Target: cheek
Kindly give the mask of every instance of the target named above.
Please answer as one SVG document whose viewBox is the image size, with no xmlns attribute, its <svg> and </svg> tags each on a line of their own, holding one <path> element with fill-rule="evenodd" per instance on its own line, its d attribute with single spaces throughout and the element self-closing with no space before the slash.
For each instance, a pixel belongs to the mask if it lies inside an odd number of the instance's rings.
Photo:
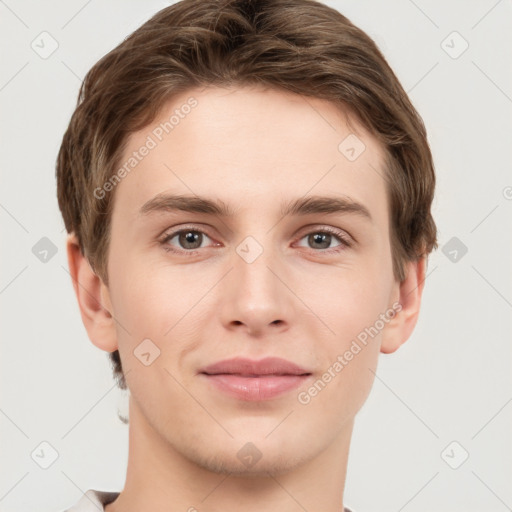
<svg viewBox="0 0 512 512">
<path fill-rule="evenodd" d="M 145 257 L 134 255 L 119 261 L 120 265 L 113 266 L 111 299 L 116 317 L 126 330 L 118 327 L 120 341 L 125 340 L 132 348 L 146 338 L 154 340 L 156 344 L 162 347 L 172 339 L 186 340 L 190 337 L 185 335 L 200 326 L 197 321 L 197 315 L 203 310 L 214 295 L 211 291 L 216 278 L 211 275 L 211 271 L 195 272 L 185 265 L 172 265 L 162 257 L 151 260 Z M 173 346 L 177 347 L 173 340 Z"/>
<path fill-rule="evenodd" d="M 121 339 L 125 339 L 131 345 L 135 345 L 145 338 L 152 338 L 158 331 L 155 324 L 163 307 L 167 307 L 170 312 L 173 308 L 172 302 L 175 296 L 167 286 L 167 293 L 163 296 L 166 288 L 163 283 L 159 284 L 157 272 L 152 271 L 150 266 L 145 264 L 128 251 L 117 250 L 111 252 L 109 273 L 110 279 L 110 293 L 113 309 L 117 322 L 117 330 Z"/>
<path fill-rule="evenodd" d="M 379 356 L 382 332 L 379 314 L 386 312 L 385 302 L 374 284 L 371 280 L 355 280 L 352 284 L 344 280 L 344 288 L 333 290 L 325 294 L 329 299 L 323 299 L 324 321 L 334 333 L 329 332 L 319 340 L 319 352 L 321 349 L 322 372 L 311 388 L 306 389 L 299 402 L 303 404 L 308 404 L 330 417 L 331 421 L 340 426 L 361 408 L 370 393 Z"/>
<path fill-rule="evenodd" d="M 323 366 L 326 372 L 325 379 L 331 391 L 324 394 L 325 398 L 332 393 L 332 400 L 348 400 L 362 403 L 370 390 L 374 375 L 370 370 L 376 368 L 380 351 L 382 332 L 386 325 L 381 319 L 381 315 L 388 311 L 387 299 L 389 292 L 378 271 L 372 272 L 368 265 L 360 271 L 341 273 L 338 279 L 332 279 L 328 289 L 324 289 L 324 294 L 316 294 L 318 311 L 322 311 L 321 317 L 329 328 L 322 342 L 324 355 Z"/>
<path fill-rule="evenodd" d="M 377 265 L 369 263 L 365 265 L 358 265 L 351 268 L 338 270 L 325 278 L 323 289 L 315 291 L 311 296 L 311 302 L 316 304 L 318 309 L 325 318 L 327 323 L 334 332 L 333 336 L 345 342 L 355 337 L 366 327 L 372 325 L 387 308 L 387 300 L 390 290 L 382 278 L 384 274 L 382 269 Z"/>
</svg>

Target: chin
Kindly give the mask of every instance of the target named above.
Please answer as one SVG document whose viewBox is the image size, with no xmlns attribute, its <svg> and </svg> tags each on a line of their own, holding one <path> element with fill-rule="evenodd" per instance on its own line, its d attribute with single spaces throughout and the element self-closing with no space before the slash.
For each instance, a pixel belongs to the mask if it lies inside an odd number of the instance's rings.
<svg viewBox="0 0 512 512">
<path fill-rule="evenodd" d="M 260 458 L 253 463 L 249 461 L 244 463 L 241 455 L 240 460 L 236 452 L 234 457 L 232 453 L 217 453 L 207 457 L 198 455 L 191 460 L 206 470 L 213 473 L 230 475 L 248 478 L 265 478 L 281 475 L 290 471 L 297 467 L 301 462 L 295 458 L 284 453 L 277 453 L 272 450 L 272 453 L 267 453 L 263 450 L 260 454 Z"/>
</svg>

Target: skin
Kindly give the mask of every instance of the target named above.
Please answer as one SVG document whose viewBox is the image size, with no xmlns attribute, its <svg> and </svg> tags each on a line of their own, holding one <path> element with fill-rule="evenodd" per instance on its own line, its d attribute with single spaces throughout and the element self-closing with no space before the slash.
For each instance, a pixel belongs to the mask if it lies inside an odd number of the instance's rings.
<svg viewBox="0 0 512 512">
<path fill-rule="evenodd" d="M 130 393 L 129 459 L 125 486 L 117 500 L 105 507 L 108 512 L 151 510 L 278 512 L 313 510 L 342 512 L 347 462 L 354 419 L 371 390 L 380 353 L 392 353 L 410 337 L 418 318 L 425 274 L 425 259 L 408 263 L 406 280 L 400 283 L 393 279 L 389 231 L 388 206 L 382 167 L 383 149 L 369 133 L 329 102 L 279 91 L 245 87 L 193 89 L 169 102 L 157 120 L 130 137 L 125 157 L 142 146 L 151 130 L 193 96 L 199 103 L 115 188 L 108 262 L 109 286 L 105 286 L 82 255 L 73 234 L 67 244 L 69 264 L 84 325 L 93 344 L 108 352 L 119 349 Z M 269 355 L 288 359 L 313 372 L 313 379 L 301 387 L 267 401 L 245 402 L 217 391 L 197 375 L 202 366 L 238 355 L 258 360 Z M 139 215 L 140 207 L 161 192 L 220 198 L 238 213 L 229 219 L 199 213 L 169 212 Z M 297 400 L 298 393 L 309 388 L 350 347 L 355 337 L 398 301 L 403 309 L 306 405 Z M 352 213 L 281 216 L 279 203 L 311 195 L 345 195 L 369 208 L 373 221 Z M 367 148 L 355 161 L 349 161 L 337 148 L 346 135 L 355 133 Z M 162 245 L 160 235 L 191 225 L 204 235 L 194 245 L 175 237 Z M 336 229 L 357 243 L 345 248 L 335 236 L 324 245 L 307 236 L 328 227 Z M 160 350 L 160 355 L 147 367 L 132 352 L 148 337 Z M 252 236 L 264 251 L 250 264 L 235 251 L 246 236 Z M 249 441 L 261 452 L 261 459 L 250 467 L 243 464 L 236 454 Z M 165 251 L 165 245 L 181 250 L 180 255 Z"/>
</svg>

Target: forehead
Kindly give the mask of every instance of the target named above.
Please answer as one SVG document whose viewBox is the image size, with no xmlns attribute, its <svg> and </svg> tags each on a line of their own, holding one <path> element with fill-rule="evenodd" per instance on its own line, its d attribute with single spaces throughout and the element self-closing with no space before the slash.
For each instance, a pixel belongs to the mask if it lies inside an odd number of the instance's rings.
<svg viewBox="0 0 512 512">
<path fill-rule="evenodd" d="M 365 205 L 378 217 L 386 216 L 387 202 L 382 164 L 384 152 L 378 141 L 361 126 L 356 119 L 328 101 L 276 90 L 251 87 L 223 88 L 209 87 L 204 89 L 192 89 L 175 97 L 167 103 L 153 122 L 129 137 L 121 162 L 128 171 L 116 188 L 114 212 L 120 210 L 134 219 L 147 201 L 163 192 L 216 198 L 241 213 L 258 198 L 259 209 L 280 208 L 283 201 L 310 195 L 341 194 Z"/>
</svg>

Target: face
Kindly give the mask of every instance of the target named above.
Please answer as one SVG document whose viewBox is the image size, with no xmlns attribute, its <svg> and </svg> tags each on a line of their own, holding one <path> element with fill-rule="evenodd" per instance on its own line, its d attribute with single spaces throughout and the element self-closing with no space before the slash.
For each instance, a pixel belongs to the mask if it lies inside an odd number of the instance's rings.
<svg viewBox="0 0 512 512">
<path fill-rule="evenodd" d="M 136 163 L 115 188 L 108 262 L 110 306 L 116 322 L 118 344 L 132 403 L 149 430 L 182 455 L 208 469 L 246 474 L 283 471 L 310 460 L 341 438 L 370 391 L 382 339 L 398 293 L 392 272 L 388 209 L 382 165 L 383 149 L 352 117 L 349 125 L 345 115 L 328 102 L 277 91 L 250 88 L 192 90 L 172 100 L 153 123 L 130 137 L 121 166 L 137 151 Z M 259 384 L 232 380 L 223 389 L 218 378 L 200 373 L 207 365 L 238 356 L 259 361 L 269 356 L 286 359 L 305 369 L 306 377 L 261 379 Z M 242 463 L 240 448 L 262 454 L 255 467 Z M 271 389 L 278 379 L 290 386 L 284 391 L 258 395 L 258 389 Z M 201 198 L 219 206 L 219 211 L 200 202 Z M 179 207 L 168 196 L 182 196 Z"/>
</svg>

